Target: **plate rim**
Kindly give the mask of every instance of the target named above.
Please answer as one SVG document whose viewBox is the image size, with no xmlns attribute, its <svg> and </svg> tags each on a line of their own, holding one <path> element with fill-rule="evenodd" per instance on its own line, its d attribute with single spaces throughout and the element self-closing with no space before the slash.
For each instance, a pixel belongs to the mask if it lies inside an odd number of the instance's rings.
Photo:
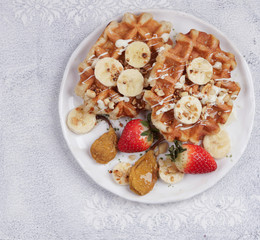
<svg viewBox="0 0 260 240">
<path fill-rule="evenodd" d="M 194 193 L 191 193 L 186 195 L 180 199 L 165 199 L 153 201 L 141 198 L 134 198 L 125 197 L 113 191 L 105 186 L 99 184 L 97 180 L 92 177 L 89 173 L 89 170 L 85 168 L 79 159 L 75 156 L 71 147 L 69 143 L 69 140 L 65 133 L 65 127 L 66 123 L 63 123 L 62 112 L 62 97 L 64 89 L 65 83 L 71 64 L 81 49 L 89 39 L 97 33 L 95 32 L 101 31 L 106 23 L 122 17 L 124 13 L 128 12 L 128 11 L 112 17 L 103 23 L 84 38 L 72 53 L 67 63 L 65 68 L 60 86 L 59 93 L 58 103 L 60 126 L 61 124 L 62 134 L 71 153 L 76 161 L 80 166 L 85 173 L 99 186 L 108 191 L 124 199 L 139 203 L 154 204 L 172 203 L 186 200 L 194 197 L 208 190 L 213 186 L 217 184 L 236 164 L 240 160 L 246 149 L 250 140 L 254 124 L 255 114 L 255 95 L 252 75 L 249 67 L 245 59 L 236 46 L 224 33 L 213 25 L 189 13 L 177 10 L 165 9 L 153 8 L 155 9 L 142 9 L 129 11 L 134 14 L 139 14 L 142 12 L 154 13 L 161 12 L 165 12 L 187 17 L 205 25 L 215 31 L 229 43 L 237 53 L 242 61 L 246 71 L 247 76 L 247 81 L 249 85 L 252 90 L 252 94 L 250 97 L 252 104 L 252 116 L 250 126 L 248 126 L 248 130 L 246 137 L 246 144 L 243 146 L 240 157 L 238 159 L 233 165 L 223 171 L 213 183 L 206 184 L 204 188 Z"/>
</svg>

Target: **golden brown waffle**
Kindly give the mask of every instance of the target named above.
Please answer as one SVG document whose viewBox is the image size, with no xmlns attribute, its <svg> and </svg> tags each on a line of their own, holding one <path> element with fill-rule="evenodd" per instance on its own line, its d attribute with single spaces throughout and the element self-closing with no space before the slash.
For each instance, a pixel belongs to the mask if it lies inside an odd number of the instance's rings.
<svg viewBox="0 0 260 240">
<path fill-rule="evenodd" d="M 231 71 L 236 67 L 236 63 L 234 55 L 221 50 L 219 44 L 219 40 L 211 34 L 207 34 L 193 29 L 187 34 L 179 34 L 176 40 L 176 44 L 173 48 L 170 46 L 166 46 L 165 50 L 160 53 L 156 60 L 156 63 L 151 73 L 149 81 L 152 88 L 150 91 L 146 91 L 144 95 L 145 100 L 151 105 L 152 111 L 152 121 L 169 142 L 175 139 L 182 141 L 190 141 L 197 144 L 205 135 L 214 134 L 219 131 L 219 123 L 224 124 L 227 120 L 232 110 L 233 102 L 236 98 L 240 90 L 239 84 L 235 82 L 228 80 L 231 76 Z M 202 102 L 202 113 L 199 120 L 195 124 L 191 125 L 181 124 L 174 116 L 174 105 L 181 97 L 187 95 L 196 96 Z M 189 81 L 186 76 L 180 77 L 186 74 L 186 67 L 189 62 L 198 56 L 207 59 L 213 66 L 213 73 L 212 79 L 208 84 L 200 86 Z M 222 67 L 214 68 L 216 63 Z M 211 101 L 207 101 L 210 97 Z"/>
<path fill-rule="evenodd" d="M 149 85 L 146 82 L 150 75 L 151 70 L 159 51 L 166 43 L 171 44 L 172 42 L 169 38 L 169 34 L 171 30 L 171 24 L 165 21 L 159 22 L 154 20 L 151 14 L 147 13 L 143 13 L 138 16 L 126 12 L 121 22 L 112 21 L 106 28 L 95 44 L 90 50 L 84 61 L 79 65 L 78 69 L 80 76 L 80 80 L 75 89 L 75 93 L 84 99 L 85 108 L 89 113 L 102 114 L 107 114 L 114 119 L 125 116 L 134 117 L 142 110 L 144 110 L 147 105 L 142 98 L 142 94 L 139 96 L 127 98 L 123 96 L 118 92 L 117 87 L 113 87 L 109 88 L 101 84 L 94 76 L 94 69 L 97 61 L 105 57 L 111 57 L 120 61 L 124 68 L 124 69 L 133 68 L 126 63 L 125 56 L 124 47 L 117 48 L 116 45 L 117 40 L 130 40 L 127 42 L 139 41 L 143 41 L 150 47 L 151 53 L 151 59 L 145 66 L 139 69 L 144 77 L 145 83 L 145 87 Z M 103 102 L 105 106 L 102 109 Z"/>
</svg>

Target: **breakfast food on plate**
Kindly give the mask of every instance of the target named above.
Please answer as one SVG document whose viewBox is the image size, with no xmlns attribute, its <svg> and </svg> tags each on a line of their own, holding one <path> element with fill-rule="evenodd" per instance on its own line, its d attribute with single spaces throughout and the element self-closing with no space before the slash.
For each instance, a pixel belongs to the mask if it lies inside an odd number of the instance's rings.
<svg viewBox="0 0 260 240">
<path fill-rule="evenodd" d="M 211 154 L 211 156 L 218 159 L 223 158 L 230 152 L 231 145 L 230 143 L 230 139 L 228 134 L 225 130 L 221 130 L 220 132 L 214 135 L 207 135 L 203 140 L 203 145 L 206 150 Z"/>
<path fill-rule="evenodd" d="M 122 162 L 120 163 L 119 163 L 113 168 L 112 175 L 115 182 L 121 185 L 128 185 L 129 183 L 129 177 L 131 166 L 132 168 L 131 164 L 123 162 Z"/>
<path fill-rule="evenodd" d="M 167 183 L 172 184 L 176 183 L 182 180 L 184 176 L 184 173 L 179 171 L 175 164 L 172 160 L 168 158 L 165 160 L 160 159 L 158 162 L 159 164 L 159 176 L 163 181 Z"/>
<path fill-rule="evenodd" d="M 147 152 L 136 161 L 136 155 L 127 156 L 134 163 L 120 162 L 110 171 L 115 182 L 121 185 L 128 185 L 131 190 L 139 195 L 145 195 L 153 189 L 158 177 L 168 184 L 175 184 L 181 181 L 185 174 L 199 174 L 213 172 L 218 168 L 215 159 L 224 158 L 230 151 L 231 145 L 229 135 L 220 126 L 226 123 L 233 108 L 233 102 L 237 97 L 240 91 L 240 85 L 231 79 L 231 73 L 236 67 L 236 61 L 234 55 L 221 49 L 219 40 L 213 35 L 193 29 L 185 34 L 179 33 L 174 44 L 170 37 L 171 23 L 165 21 L 157 22 L 150 13 L 144 13 L 137 15 L 125 13 L 121 22 L 112 21 L 107 26 L 78 68 L 80 79 L 75 88 L 75 93 L 82 98 L 84 103 L 70 112 L 67 118 L 68 128 L 76 134 L 83 134 L 89 132 L 96 124 L 96 119 L 102 119 L 108 122 L 109 130 L 96 140 L 90 148 L 91 155 L 98 163 L 105 164 L 114 159 L 118 150 L 125 153 Z M 108 119 L 101 114 L 105 115 L 114 120 L 127 116 L 133 118 L 146 111 L 148 121 L 140 119 L 133 119 L 128 122 L 123 130 L 119 140 L 115 131 Z M 159 140 L 152 146 L 154 139 Z"/>
<path fill-rule="evenodd" d="M 217 165 L 214 159 L 205 149 L 198 145 L 190 144 L 183 144 L 182 147 L 180 143 L 176 144 L 176 140 L 174 145 L 170 148 L 169 148 L 171 160 L 174 161 L 176 166 L 178 170 L 184 173 L 197 174 L 206 173 L 211 172 L 216 170 L 217 166 Z"/>
<path fill-rule="evenodd" d="M 176 139 L 182 141 L 190 141 L 196 144 L 203 139 L 205 135 L 217 134 L 220 130 L 219 124 L 224 124 L 227 120 L 233 108 L 233 101 L 237 98 L 240 88 L 238 83 L 230 80 L 231 72 L 236 66 L 235 58 L 233 54 L 222 51 L 219 45 L 219 40 L 212 35 L 192 29 L 189 33 L 185 34 L 180 33 L 177 37 L 175 46 L 166 46 L 164 50 L 160 52 L 156 60 L 156 64 L 152 70 L 149 80 L 152 90 L 145 91 L 144 98 L 151 106 L 152 110 L 152 122 L 160 131 L 168 141 L 172 141 Z"/>
<path fill-rule="evenodd" d="M 147 81 L 150 75 L 151 70 L 159 51 L 161 50 L 166 43 L 172 44 L 172 40 L 169 39 L 169 34 L 171 30 L 171 23 L 165 21 L 159 22 L 153 19 L 152 15 L 148 13 L 144 13 L 137 15 L 126 13 L 121 22 L 111 21 L 95 44 L 90 50 L 83 62 L 78 67 L 80 79 L 75 89 L 75 93 L 84 99 L 84 107 L 87 112 L 95 114 L 107 114 L 113 119 L 117 119 L 124 116 L 135 117 L 141 111 L 146 109 L 147 105 L 142 97 L 144 89 L 148 86 Z"/>
<path fill-rule="evenodd" d="M 109 162 L 113 159 L 114 159 L 117 153 L 117 147 L 116 149 L 117 140 L 117 136 L 113 127 L 109 120 L 106 117 L 97 115 L 97 118 L 100 119 L 104 120 L 108 123 L 109 127 L 109 130 L 98 138 L 91 146 L 90 151 L 93 158 L 97 162 L 103 164 L 105 164 Z"/>
<path fill-rule="evenodd" d="M 129 180 L 130 189 L 134 192 L 139 195 L 144 195 L 151 191 L 156 183 L 157 179 L 158 168 L 155 155 L 153 150 L 150 150 L 138 160 L 137 161 L 131 169 L 130 171 Z"/>
<path fill-rule="evenodd" d="M 93 129 L 96 123 L 96 115 L 87 113 L 88 112 L 84 111 L 84 107 L 81 105 L 70 111 L 67 118 L 67 125 L 71 131 L 77 134 L 85 134 Z"/>
<path fill-rule="evenodd" d="M 153 141 L 153 136 L 151 131 L 150 131 L 148 122 L 140 119 L 134 119 L 127 123 L 118 142 L 118 149 L 122 152 L 129 152 L 129 153 L 145 151 L 146 150 L 152 145 Z"/>
</svg>

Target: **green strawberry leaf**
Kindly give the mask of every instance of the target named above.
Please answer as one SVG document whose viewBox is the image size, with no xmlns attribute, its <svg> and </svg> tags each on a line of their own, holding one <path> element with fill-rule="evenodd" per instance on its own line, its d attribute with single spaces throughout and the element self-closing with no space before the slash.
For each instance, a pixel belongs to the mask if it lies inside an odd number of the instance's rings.
<svg viewBox="0 0 260 240">
<path fill-rule="evenodd" d="M 151 131 L 149 130 L 143 132 L 142 131 L 141 136 L 147 136 L 147 139 L 149 142 L 152 141 L 153 137 L 153 135 Z"/>
<path fill-rule="evenodd" d="M 149 142 L 152 141 L 153 136 L 154 135 L 150 132 L 148 136 L 148 140 Z"/>
<path fill-rule="evenodd" d="M 179 154 L 187 150 L 187 149 L 182 148 L 182 145 L 180 141 L 174 140 L 174 144 L 169 148 L 169 152 L 171 153 L 165 155 L 168 156 L 169 156 L 173 162 L 175 161 Z"/>
<path fill-rule="evenodd" d="M 143 121 L 140 121 L 142 125 L 148 128 L 149 128 L 149 123 L 147 121 L 141 120 Z"/>
<path fill-rule="evenodd" d="M 148 136 L 150 132 L 149 130 L 143 132 L 142 131 L 141 136 Z"/>
<path fill-rule="evenodd" d="M 151 118 L 151 114 L 150 112 L 147 116 L 147 120 L 149 124 L 149 126 L 151 130 L 152 134 L 153 132 L 153 136 L 155 139 L 159 139 L 160 134 L 158 129 L 153 125 Z"/>
</svg>

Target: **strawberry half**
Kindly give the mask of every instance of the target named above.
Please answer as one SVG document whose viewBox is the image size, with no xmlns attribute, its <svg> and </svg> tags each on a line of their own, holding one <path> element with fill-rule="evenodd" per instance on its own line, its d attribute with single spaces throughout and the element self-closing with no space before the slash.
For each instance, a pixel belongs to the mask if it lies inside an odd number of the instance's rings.
<svg viewBox="0 0 260 240">
<path fill-rule="evenodd" d="M 146 150 L 152 145 L 153 141 L 153 136 L 151 131 L 150 131 L 148 122 L 140 119 L 134 119 L 127 123 L 118 142 L 118 148 L 121 152 L 125 152 L 129 153 L 145 151 Z"/>
<path fill-rule="evenodd" d="M 174 141 L 174 145 L 170 147 L 169 152 L 170 150 L 170 154 L 168 154 L 175 163 L 176 166 L 181 172 L 193 174 L 198 174 L 211 172 L 216 170 L 217 166 L 215 159 L 203 148 L 197 145 L 189 144 L 185 144 L 181 146 L 180 142 L 176 141 Z"/>
</svg>

